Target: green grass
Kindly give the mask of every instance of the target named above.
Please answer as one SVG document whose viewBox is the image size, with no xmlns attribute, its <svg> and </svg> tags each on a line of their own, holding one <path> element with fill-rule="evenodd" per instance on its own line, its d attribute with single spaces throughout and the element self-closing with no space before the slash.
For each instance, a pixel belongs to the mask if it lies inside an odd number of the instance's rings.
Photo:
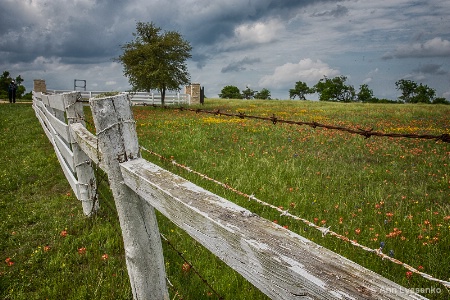
<svg viewBox="0 0 450 300">
<path fill-rule="evenodd" d="M 289 209 L 290 213 L 316 222 L 372 248 L 378 248 L 381 242 L 385 243 L 384 252 L 394 251 L 394 257 L 440 279 L 450 280 L 450 259 L 447 254 L 450 249 L 450 188 L 449 167 L 450 145 L 433 141 L 373 137 L 369 139 L 337 131 L 259 121 L 143 107 L 134 107 L 140 144 L 145 147 L 265 201 Z M 101 211 L 91 220 L 83 216 L 81 205 L 71 193 L 53 150 L 29 105 L 2 104 L 0 108 L 1 133 L 0 204 L 0 294 L 3 299 L 131 299 L 131 294 L 124 259 L 120 230 L 113 202 L 104 181 L 101 187 Z M 271 117 L 274 112 L 278 118 L 307 121 L 387 132 L 440 134 L 449 132 L 449 106 L 418 105 L 347 104 L 297 101 L 229 101 L 208 99 L 203 108 Z M 423 294 L 430 299 L 447 299 L 450 294 L 444 287 L 414 275 L 408 279 L 405 269 L 329 236 L 323 237 L 319 232 L 248 200 L 144 152 L 144 157 L 270 220 L 275 220 L 280 224 L 408 288 L 441 288 L 441 294 Z M 168 220 L 158 214 L 160 230 L 224 299 L 266 299 L 263 295 Z M 163 242 L 167 274 L 174 287 L 170 289 L 171 298 L 179 299 L 177 292 L 185 299 L 215 299 L 219 298 L 191 271 L 183 271 L 183 259 Z M 5 261 L 8 257 L 15 263 L 11 267 Z M 86 248 L 86 254 L 78 254 L 79 248 Z M 109 257 L 106 261 L 101 258 L 105 252 Z M 67 237 L 59 235 L 67 229 Z"/>
<path fill-rule="evenodd" d="M 293 214 L 325 226 L 349 238 L 372 248 L 378 248 L 384 243 L 384 253 L 394 252 L 394 257 L 440 279 L 450 280 L 450 259 L 442 253 L 448 253 L 450 244 L 449 163 L 450 149 L 449 144 L 427 140 L 400 139 L 373 137 L 369 139 L 348 133 L 311 127 L 281 124 L 274 125 L 270 122 L 190 112 L 170 111 L 144 107 L 135 109 L 140 145 L 236 188 L 249 195 L 254 194 L 257 198 L 286 209 Z M 445 106 L 417 105 L 344 104 L 336 103 L 289 101 L 237 101 L 209 100 L 204 109 L 271 117 L 274 113 L 279 118 L 320 123 L 394 133 L 440 134 L 450 133 L 449 118 L 450 108 Z M 445 289 L 416 275 L 408 278 L 405 269 L 329 236 L 323 238 L 320 233 L 297 221 L 282 216 L 276 211 L 261 206 L 231 193 L 216 185 L 144 153 L 144 157 L 206 188 L 294 231 L 408 288 L 440 287 L 442 294 L 425 294 L 428 298 L 445 299 L 449 294 Z"/>
<path fill-rule="evenodd" d="M 124 261 L 121 235 L 112 202 L 103 201 L 101 213 L 89 220 L 83 215 L 80 202 L 74 197 L 58 163 L 53 149 L 29 104 L 12 105 L 8 104 L 0 104 L 0 148 L 2 159 L 0 163 L 0 293 L 0 299 L 131 299 L 131 295 L 128 277 Z M 78 254 L 79 248 L 86 248 L 86 254 Z M 105 252 L 110 257 L 106 260 L 101 259 Z M 65 229 L 67 236 L 60 236 Z M 7 260 L 13 263 L 10 267 Z"/>
</svg>

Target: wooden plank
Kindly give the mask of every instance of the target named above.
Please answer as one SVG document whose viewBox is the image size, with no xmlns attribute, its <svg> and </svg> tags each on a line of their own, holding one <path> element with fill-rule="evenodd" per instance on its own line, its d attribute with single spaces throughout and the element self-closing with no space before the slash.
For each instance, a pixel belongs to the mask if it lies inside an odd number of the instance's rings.
<svg viewBox="0 0 450 300">
<path fill-rule="evenodd" d="M 154 207 L 239 273 L 272 299 L 426 299 L 367 269 L 290 231 L 283 228 L 191 183 L 186 180 L 142 159 L 134 159 L 120 164 L 125 184 L 134 190 Z"/>
<path fill-rule="evenodd" d="M 33 105 L 35 109 L 36 114 L 46 134 L 54 148 L 55 152 L 64 174 L 77 198 L 80 199 L 80 193 L 77 179 L 75 177 L 71 169 L 66 162 L 66 161 L 58 148 L 57 143 L 55 140 L 56 134 L 54 128 L 48 126 L 47 114 L 43 113 L 40 108 Z M 65 142 L 59 141 L 63 144 Z M 40 105 L 42 104 L 37 104 Z"/>
<path fill-rule="evenodd" d="M 68 167 L 70 168 L 73 173 L 75 173 L 75 169 L 74 156 L 72 151 L 67 145 L 60 137 L 59 135 L 54 135 L 55 145 L 59 150 L 62 156 L 66 162 Z"/>
<path fill-rule="evenodd" d="M 66 105 L 64 99 L 63 94 L 56 94 L 54 95 L 48 95 L 46 105 L 51 108 L 64 112 L 65 110 Z"/>
<path fill-rule="evenodd" d="M 45 115 L 40 108 L 36 105 L 34 105 L 38 103 L 34 103 L 33 106 L 34 111 L 35 109 L 35 113 L 48 139 L 53 143 L 53 136 L 49 129 L 48 130 L 47 123 L 46 125 L 47 120 Z"/>
<path fill-rule="evenodd" d="M 46 95 L 42 93 L 41 92 L 40 98 L 43 104 L 44 104 L 48 106 L 49 105 L 48 96 L 49 95 Z"/>
<path fill-rule="evenodd" d="M 43 110 L 49 122 L 54 129 L 56 133 L 60 135 L 62 139 L 63 139 L 68 143 L 70 143 L 70 137 L 68 129 L 68 125 L 60 120 L 56 117 L 55 117 L 44 105 Z"/>
<path fill-rule="evenodd" d="M 99 164 L 102 169 L 106 168 L 105 167 L 104 162 L 102 158 L 102 154 L 98 147 L 98 141 L 97 137 L 87 130 L 82 124 L 78 123 L 73 123 L 75 124 L 70 124 L 70 130 L 74 139 L 81 149 L 95 164 Z"/>
<path fill-rule="evenodd" d="M 60 152 L 58 148 L 54 147 L 56 155 L 60 164 L 64 174 L 72 189 L 78 200 L 79 198 L 80 200 L 80 195 L 78 186 L 78 182 L 74 175 L 68 166 Z"/>
</svg>

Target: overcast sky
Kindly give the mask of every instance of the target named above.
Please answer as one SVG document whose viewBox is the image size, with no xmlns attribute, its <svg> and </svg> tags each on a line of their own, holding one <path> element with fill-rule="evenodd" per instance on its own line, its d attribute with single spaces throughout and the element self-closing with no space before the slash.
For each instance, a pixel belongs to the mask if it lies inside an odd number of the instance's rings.
<svg viewBox="0 0 450 300">
<path fill-rule="evenodd" d="M 396 99 L 399 94 L 394 85 L 398 79 L 409 79 L 436 89 L 438 96 L 450 99 L 450 0 L 411 1 L 405 0 L 182 0 L 0 0 L 0 72 L 9 71 L 13 77 L 21 75 L 28 92 L 32 89 L 34 79 L 45 79 L 49 89 L 73 89 L 74 79 L 87 80 L 87 90 L 122 91 L 129 89 L 128 79 L 123 76 L 122 66 L 111 59 L 121 54 L 121 45 L 133 40 L 132 34 L 136 28 L 136 22 L 153 22 L 164 30 L 176 30 L 193 45 L 192 58 L 187 62 L 192 82 L 197 82 L 204 86 L 207 97 L 216 97 L 225 85 L 234 85 L 243 90 L 247 86 L 255 90 L 270 89 L 273 98 L 289 99 L 288 90 L 294 87 L 296 81 L 303 81 L 312 86 L 325 76 L 332 77 L 342 75 L 348 76 L 348 83 L 357 89 L 366 82 L 378 98 Z"/>
</svg>

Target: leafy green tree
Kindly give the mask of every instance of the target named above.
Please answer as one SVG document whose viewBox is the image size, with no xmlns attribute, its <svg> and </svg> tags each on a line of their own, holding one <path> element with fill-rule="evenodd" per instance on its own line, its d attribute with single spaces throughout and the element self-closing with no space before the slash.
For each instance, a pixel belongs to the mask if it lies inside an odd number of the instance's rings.
<svg viewBox="0 0 450 300">
<path fill-rule="evenodd" d="M 306 99 L 305 95 L 314 93 L 316 91 L 312 88 L 309 88 L 305 82 L 299 81 L 297 82 L 296 83 L 294 89 L 290 89 L 289 91 L 289 95 L 290 99 L 294 99 L 298 96 L 300 100 L 306 100 Z"/>
<path fill-rule="evenodd" d="M 13 80 L 10 76 L 10 72 L 8 71 L 4 71 L 0 77 L 0 92 L 1 98 L 7 98 L 8 96 L 8 87 L 12 80 Z M 17 86 L 16 95 L 17 98 L 23 98 L 24 92 L 25 94 L 26 88 L 21 83 L 25 80 L 20 76 L 22 75 L 20 75 L 15 78 L 15 82 Z"/>
<path fill-rule="evenodd" d="M 152 23 L 148 23 L 138 22 L 136 26 L 136 33 L 133 32 L 134 40 L 122 46 L 123 54 L 115 59 L 123 64 L 124 70 L 124 74 L 128 79 L 134 91 L 144 91 L 149 92 L 153 89 L 157 89 L 161 93 L 162 105 L 164 105 L 166 90 L 178 90 L 181 85 L 185 85 L 189 83 L 190 79 L 186 64 L 186 60 L 191 57 L 190 52 L 192 48 L 189 42 L 185 41 L 179 33 L 174 31 L 168 31 L 162 32 L 161 28 L 156 26 Z"/>
<path fill-rule="evenodd" d="M 413 99 L 415 95 L 415 91 L 418 86 L 417 83 L 411 80 L 402 79 L 395 82 L 396 88 L 396 89 L 402 92 L 402 96 L 399 96 L 399 100 L 400 100 L 407 103 L 412 102 Z"/>
<path fill-rule="evenodd" d="M 2 75 L 0 77 L 0 91 L 3 95 L 3 93 L 7 93 L 9 84 L 10 83 L 12 79 L 10 77 L 10 72 L 8 71 L 4 71 Z"/>
<path fill-rule="evenodd" d="M 355 90 L 353 86 L 345 84 L 347 77 L 345 76 L 341 76 L 335 77 L 331 79 L 325 76 L 324 78 L 319 80 L 319 81 L 314 87 L 315 91 L 319 94 L 319 101 L 328 101 L 349 102 L 354 101 L 356 96 Z"/>
<path fill-rule="evenodd" d="M 362 102 L 374 102 L 374 99 L 373 92 L 369 87 L 367 84 L 363 84 L 362 86 L 361 84 L 359 91 L 357 95 L 357 99 Z"/>
<path fill-rule="evenodd" d="M 255 94 L 258 92 L 254 90 L 253 90 L 248 87 L 246 87 L 246 89 L 242 91 L 242 96 L 243 98 L 248 100 L 249 99 L 253 99 Z"/>
<path fill-rule="evenodd" d="M 256 99 L 267 100 L 271 100 L 271 93 L 268 89 L 264 88 L 261 91 L 256 93 L 254 97 Z"/>
<path fill-rule="evenodd" d="M 436 97 L 432 102 L 432 104 L 443 104 L 450 105 L 450 100 L 449 102 L 446 98 L 442 97 Z"/>
<path fill-rule="evenodd" d="M 235 86 L 229 85 L 224 87 L 219 95 L 220 98 L 227 99 L 242 99 L 242 96 L 239 89 Z"/>
<path fill-rule="evenodd" d="M 427 86 L 428 85 L 419 84 L 416 88 L 414 92 L 414 97 L 413 97 L 411 102 L 414 103 L 432 103 L 436 95 L 436 91 L 433 89 Z"/>
</svg>

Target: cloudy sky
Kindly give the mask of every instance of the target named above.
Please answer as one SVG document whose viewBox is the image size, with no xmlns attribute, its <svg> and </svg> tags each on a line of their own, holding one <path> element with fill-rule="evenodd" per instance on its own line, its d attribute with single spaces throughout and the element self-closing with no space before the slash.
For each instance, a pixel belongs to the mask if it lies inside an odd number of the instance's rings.
<svg viewBox="0 0 450 300">
<path fill-rule="evenodd" d="M 116 91 L 128 90 L 129 86 L 121 65 L 111 60 L 121 54 L 121 45 L 131 41 L 137 22 L 153 22 L 164 30 L 176 30 L 193 45 L 192 58 L 187 62 L 192 82 L 202 83 L 207 97 L 216 97 L 225 85 L 235 85 L 242 90 L 247 86 L 255 90 L 270 89 L 273 98 L 287 99 L 296 81 L 303 81 L 312 86 L 325 76 L 331 77 L 345 75 L 349 83 L 357 89 L 366 82 L 378 98 L 396 99 L 400 93 L 395 89 L 395 82 L 400 79 L 409 79 L 436 89 L 437 96 L 450 99 L 450 1 L 442 0 L 415 1 L 405 0 L 173 0 L 0 0 L 0 72 L 9 71 L 13 77 L 21 75 L 28 92 L 32 89 L 33 79 L 46 79 L 48 89 L 73 89 L 74 79 L 87 80 L 87 90 Z"/>
</svg>

